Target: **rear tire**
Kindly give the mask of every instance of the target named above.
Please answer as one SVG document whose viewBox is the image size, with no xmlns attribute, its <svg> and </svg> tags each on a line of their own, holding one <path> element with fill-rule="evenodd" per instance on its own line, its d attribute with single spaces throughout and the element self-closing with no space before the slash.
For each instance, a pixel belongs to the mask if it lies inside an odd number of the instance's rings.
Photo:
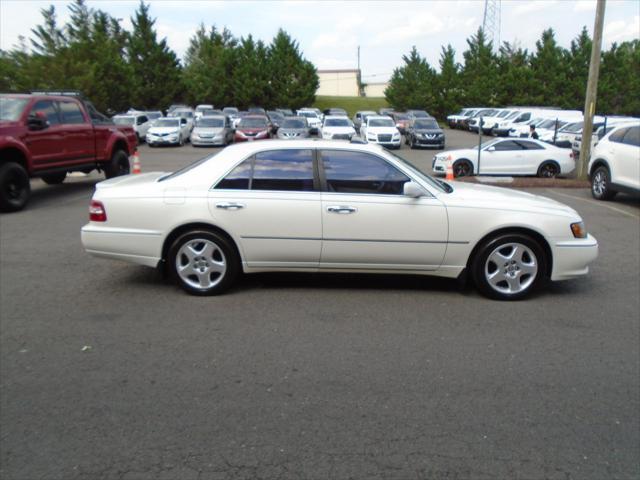
<svg viewBox="0 0 640 480">
<path fill-rule="evenodd" d="M 460 160 L 455 162 L 453 166 L 453 170 L 454 178 L 460 177 L 464 177 L 473 175 L 473 165 L 467 160 Z"/>
<path fill-rule="evenodd" d="M 112 158 L 108 165 L 106 165 L 104 169 L 105 175 L 107 179 L 129 174 L 130 172 L 130 166 L 129 159 L 127 153 L 122 150 L 116 150 L 113 154 Z"/>
<path fill-rule="evenodd" d="M 62 172 L 53 174 L 45 175 L 41 177 L 44 182 L 49 185 L 54 185 L 63 183 L 66 177 L 67 173 L 68 172 Z"/>
<path fill-rule="evenodd" d="M 28 201 L 30 196 L 30 182 L 29 177 L 26 171 L 20 164 L 13 162 L 8 162 L 0 165 L 0 211 L 5 212 L 13 212 L 18 211 L 24 208 Z"/>
<path fill-rule="evenodd" d="M 541 285 L 546 280 L 547 264 L 547 258 L 541 245 L 535 240 L 527 235 L 521 234 L 504 234 L 486 240 L 480 246 L 472 262 L 471 269 L 474 282 L 479 292 L 486 297 L 498 300 L 520 300 L 526 297 Z"/>
<path fill-rule="evenodd" d="M 171 276 L 178 285 L 189 294 L 201 296 L 218 295 L 229 289 L 237 278 L 240 272 L 240 260 L 235 248 L 231 244 L 227 238 L 219 234 L 205 230 L 193 230 L 182 235 L 175 240 L 168 251 L 167 264 Z"/>
<path fill-rule="evenodd" d="M 591 179 L 591 193 L 594 198 L 600 200 L 610 200 L 614 198 L 617 192 L 611 189 L 610 175 L 609 168 L 600 165 L 593 173 Z"/>
<path fill-rule="evenodd" d="M 542 164 L 538 169 L 537 176 L 541 178 L 553 178 L 557 177 L 560 173 L 560 168 L 555 162 L 547 161 Z"/>
</svg>

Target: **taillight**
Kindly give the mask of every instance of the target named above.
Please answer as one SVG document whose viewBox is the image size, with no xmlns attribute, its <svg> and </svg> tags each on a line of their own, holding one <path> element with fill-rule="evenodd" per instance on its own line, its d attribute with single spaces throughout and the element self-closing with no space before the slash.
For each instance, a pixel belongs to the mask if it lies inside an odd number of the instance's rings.
<svg viewBox="0 0 640 480">
<path fill-rule="evenodd" d="M 572 158 L 573 160 L 574 156 L 573 151 L 572 150 L 569 154 L 570 158 Z"/>
<path fill-rule="evenodd" d="M 106 211 L 101 201 L 91 200 L 89 209 L 89 213 L 90 221 L 99 222 L 106 222 L 107 220 Z"/>
</svg>

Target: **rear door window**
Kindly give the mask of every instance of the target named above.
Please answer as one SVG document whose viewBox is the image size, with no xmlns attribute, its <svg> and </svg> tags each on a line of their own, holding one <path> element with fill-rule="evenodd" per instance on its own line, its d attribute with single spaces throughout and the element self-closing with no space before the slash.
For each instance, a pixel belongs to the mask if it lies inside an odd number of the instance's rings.
<svg viewBox="0 0 640 480">
<path fill-rule="evenodd" d="M 519 140 L 515 142 L 520 145 L 523 149 L 528 150 L 540 150 L 544 149 L 544 147 L 534 142 Z"/>
<path fill-rule="evenodd" d="M 63 124 L 84 124 L 85 122 L 84 116 L 80 108 L 77 103 L 69 101 L 62 101 L 58 103 Z"/>
<path fill-rule="evenodd" d="M 493 145 L 496 151 L 507 151 L 522 150 L 523 148 L 515 141 L 505 141 L 501 142 L 498 142 Z"/>
</svg>

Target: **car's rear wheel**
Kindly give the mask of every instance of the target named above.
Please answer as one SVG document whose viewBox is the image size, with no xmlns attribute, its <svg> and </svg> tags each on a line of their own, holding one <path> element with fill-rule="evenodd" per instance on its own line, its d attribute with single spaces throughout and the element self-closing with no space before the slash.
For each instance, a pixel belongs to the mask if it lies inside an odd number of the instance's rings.
<svg viewBox="0 0 640 480">
<path fill-rule="evenodd" d="M 461 160 L 454 163 L 453 167 L 453 171 L 454 177 L 462 177 L 471 176 L 473 173 L 473 167 L 471 163 L 467 160 Z"/>
<path fill-rule="evenodd" d="M 599 166 L 592 175 L 591 182 L 591 191 L 593 197 L 599 200 L 610 200 L 618 193 L 611 189 L 610 180 L 610 173 L 607 167 Z"/>
<path fill-rule="evenodd" d="M 560 169 L 558 165 L 554 162 L 549 162 L 549 161 L 542 164 L 539 168 L 537 173 L 538 177 L 545 178 L 554 178 L 560 174 Z"/>
<path fill-rule="evenodd" d="M 170 249 L 167 260 L 171 275 L 181 288 L 193 295 L 216 295 L 224 292 L 234 283 L 240 271 L 240 262 L 235 249 L 225 237 L 216 233 L 204 230 L 187 232 L 175 240 Z"/>
<path fill-rule="evenodd" d="M 476 287 L 484 295 L 490 298 L 501 300 L 518 300 L 523 299 L 539 286 L 546 277 L 546 268 L 547 262 L 543 248 L 537 241 L 527 235 L 517 234 L 505 234 L 487 240 L 479 248 L 472 264 L 472 272 Z"/>
<path fill-rule="evenodd" d="M 0 211 L 5 212 L 11 212 L 18 211 L 24 208 L 30 196 L 30 182 L 29 177 L 25 169 L 17 163 L 13 162 L 6 162 L 0 166 Z"/>
<path fill-rule="evenodd" d="M 108 165 L 106 165 L 104 169 L 105 175 L 107 179 L 119 176 L 126 175 L 130 174 L 130 164 L 128 156 L 126 152 L 122 150 L 116 150 L 113 154 L 112 158 Z"/>
<path fill-rule="evenodd" d="M 63 183 L 66 177 L 67 173 L 68 172 L 58 172 L 60 173 L 56 173 L 42 176 L 42 180 L 47 184 L 50 185 L 54 185 Z"/>
</svg>

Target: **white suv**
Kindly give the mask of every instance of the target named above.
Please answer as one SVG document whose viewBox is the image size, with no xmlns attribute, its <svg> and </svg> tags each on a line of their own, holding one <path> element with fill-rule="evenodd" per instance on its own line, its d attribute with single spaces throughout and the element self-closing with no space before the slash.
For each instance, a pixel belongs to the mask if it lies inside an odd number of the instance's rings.
<svg viewBox="0 0 640 480">
<path fill-rule="evenodd" d="M 112 117 L 113 122 L 117 125 L 131 126 L 135 132 L 139 143 L 144 140 L 151 125 L 151 123 L 146 113 L 138 112 L 133 113 L 121 114 Z"/>
<path fill-rule="evenodd" d="M 588 168 L 591 181 L 591 191 L 595 199 L 606 200 L 613 198 L 618 192 L 635 193 L 640 193 L 640 123 L 629 125 L 622 125 L 614 129 L 598 142 L 592 153 Z"/>
</svg>

